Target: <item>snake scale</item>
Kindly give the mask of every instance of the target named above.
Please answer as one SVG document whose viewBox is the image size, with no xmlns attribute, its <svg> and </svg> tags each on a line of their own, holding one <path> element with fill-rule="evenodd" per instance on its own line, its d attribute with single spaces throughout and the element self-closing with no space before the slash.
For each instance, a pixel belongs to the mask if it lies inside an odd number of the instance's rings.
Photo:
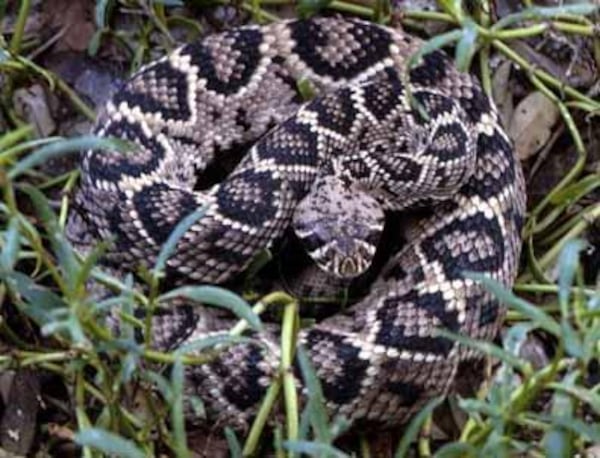
<svg viewBox="0 0 600 458">
<path fill-rule="evenodd" d="M 103 108 L 94 131 L 100 136 L 116 136 L 136 143 L 136 154 L 86 152 L 83 157 L 81 182 L 68 225 L 68 237 L 83 251 L 100 240 L 115 240 L 103 262 L 125 271 L 152 264 L 171 231 L 184 217 L 203 206 L 205 213 L 182 237 L 167 264 L 167 275 L 178 282 L 223 283 L 243 271 L 257 253 L 273 244 L 293 222 L 296 209 L 312 195 L 314 210 L 339 209 L 328 215 L 352 215 L 342 225 L 342 233 L 356 220 L 372 216 L 375 227 L 384 223 L 374 213 L 426 209 L 423 216 L 403 229 L 407 243 L 387 261 L 365 297 L 342 312 L 300 331 L 299 343 L 305 348 L 321 382 L 329 413 L 343 415 L 357 424 L 393 425 L 405 422 L 428 399 L 447 392 L 456 377 L 460 363 L 473 357 L 473 352 L 433 333 L 439 327 L 477 339 L 493 339 L 503 317 L 502 305 L 480 285 L 461 274 L 476 270 L 510 287 L 516 274 L 525 206 L 525 191 L 521 170 L 494 107 L 473 76 L 459 72 L 443 51 L 430 52 L 408 70 L 407 59 L 419 49 L 423 42 L 398 30 L 350 18 L 330 17 L 239 27 L 183 46 L 135 73 Z M 202 397 L 215 423 L 246 427 L 277 371 L 280 351 L 276 337 L 266 332 L 255 336 L 263 345 L 244 344 L 227 347 L 215 361 L 186 369 L 186 390 Z M 208 309 L 183 306 L 154 321 L 154 342 L 159 346 L 173 346 L 224 331 Z M 195 189 L 197 177 L 215 159 L 248 142 L 255 142 L 232 172 L 221 182 L 205 190 Z M 338 273 L 363 271 L 368 266 L 342 259 L 332 263 L 320 258 L 323 267 Z M 305 102 L 297 81 L 308 80 L 318 97 Z M 312 221 L 300 218 L 302 236 L 310 238 Z M 368 257 L 373 240 L 359 246 Z"/>
</svg>

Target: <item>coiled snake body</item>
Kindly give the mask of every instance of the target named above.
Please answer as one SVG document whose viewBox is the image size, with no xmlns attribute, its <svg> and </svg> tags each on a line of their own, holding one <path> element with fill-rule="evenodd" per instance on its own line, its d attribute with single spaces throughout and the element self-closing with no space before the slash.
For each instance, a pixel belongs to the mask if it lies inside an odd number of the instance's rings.
<svg viewBox="0 0 600 458">
<path fill-rule="evenodd" d="M 124 270 L 152 263 L 177 222 L 203 205 L 206 213 L 183 235 L 168 263 L 167 275 L 188 281 L 222 283 L 247 267 L 255 254 L 279 238 L 291 222 L 298 204 L 308 195 L 319 192 L 318 183 L 333 179 L 350 198 L 348 204 L 360 217 L 365 214 L 360 204 L 352 206 L 352 195 L 367 196 L 385 211 L 427 208 L 427 215 L 407 229 L 408 243 L 388 261 L 366 297 L 343 312 L 300 332 L 300 337 L 321 382 L 329 411 L 361 423 L 400 424 L 430 397 L 446 392 L 457 374 L 458 364 L 473 355 L 453 342 L 433 334 L 438 327 L 475 338 L 490 339 L 496 334 L 503 314 L 500 304 L 477 283 L 462 276 L 463 271 L 479 271 L 510 287 L 516 272 L 526 196 L 520 168 L 493 106 L 472 76 L 458 72 L 442 52 L 429 53 L 409 71 L 406 62 L 422 43 L 400 31 L 353 19 L 318 18 L 234 29 L 182 47 L 137 72 L 107 104 L 97 123 L 96 133 L 134 141 L 140 148 L 135 154 L 85 153 L 82 168 L 82 179 L 68 227 L 71 240 L 82 249 L 101 239 L 116 239 L 105 261 Z M 260 335 L 266 346 L 238 345 L 227 348 L 215 362 L 187 369 L 187 390 L 199 394 L 219 421 L 242 426 L 256 409 L 278 365 L 277 338 Z M 183 309 L 166 320 L 156 319 L 154 341 L 159 345 L 173 345 L 219 331 L 196 309 Z M 250 141 L 256 142 L 227 179 L 206 191 L 194 191 L 197 174 L 218 155 Z M 296 83 L 306 78 L 320 95 L 305 104 Z M 338 271 L 357 267 L 343 262 L 329 267 Z M 344 215 L 344 199 L 338 199 L 339 214 Z"/>
</svg>

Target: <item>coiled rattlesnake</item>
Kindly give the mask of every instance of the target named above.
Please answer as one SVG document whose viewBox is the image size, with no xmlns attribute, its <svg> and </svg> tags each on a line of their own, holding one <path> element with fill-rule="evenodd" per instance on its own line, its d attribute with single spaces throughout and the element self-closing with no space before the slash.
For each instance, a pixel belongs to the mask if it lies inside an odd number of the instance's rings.
<svg viewBox="0 0 600 458">
<path fill-rule="evenodd" d="M 321 381 L 328 408 L 357 422 L 401 423 L 426 400 L 447 390 L 455 377 L 459 363 L 471 354 L 451 341 L 431 334 L 439 326 L 474 338 L 491 339 L 496 333 L 503 315 L 501 305 L 478 284 L 462 277 L 463 270 L 482 272 L 509 287 L 516 273 L 526 196 L 521 171 L 492 104 L 472 76 L 458 72 L 442 51 L 431 52 L 409 71 L 406 60 L 423 44 L 402 32 L 354 19 L 319 18 L 237 28 L 185 46 L 138 71 L 107 104 L 97 123 L 96 134 L 130 139 L 140 147 L 136 154 L 85 153 L 81 184 L 68 228 L 71 240 L 82 249 L 99 240 L 116 238 L 105 262 L 125 270 L 153 263 L 163 243 L 180 220 L 204 204 L 207 212 L 185 233 L 168 262 L 167 274 L 178 281 L 221 283 L 243 270 L 257 252 L 273 243 L 291 223 L 295 209 L 306 195 L 323 197 L 317 184 L 333 180 L 329 196 L 336 200 L 335 190 L 366 198 L 376 211 L 427 208 L 427 214 L 407 230 L 408 243 L 389 260 L 367 296 L 345 311 L 300 332 L 300 343 L 305 347 Z M 265 346 L 239 345 L 226 349 L 215 362 L 187 369 L 187 389 L 200 395 L 221 421 L 243 426 L 264 395 L 278 361 L 277 339 L 264 335 Z M 156 319 L 154 342 L 162 346 L 194 339 L 213 331 L 199 310 L 184 307 L 165 320 Z M 257 141 L 226 180 L 204 192 L 194 190 L 197 174 L 218 155 L 248 141 Z M 352 274 L 363 270 L 367 263 L 335 262 L 320 261 L 332 271 Z M 307 78 L 320 95 L 304 105 L 296 81 Z M 303 236 L 311 237 L 310 218 L 298 218 Z M 346 202 L 360 219 L 365 207 Z M 366 241 L 361 254 L 367 256 L 372 239 Z M 381 218 L 374 216 L 376 233 Z"/>
</svg>

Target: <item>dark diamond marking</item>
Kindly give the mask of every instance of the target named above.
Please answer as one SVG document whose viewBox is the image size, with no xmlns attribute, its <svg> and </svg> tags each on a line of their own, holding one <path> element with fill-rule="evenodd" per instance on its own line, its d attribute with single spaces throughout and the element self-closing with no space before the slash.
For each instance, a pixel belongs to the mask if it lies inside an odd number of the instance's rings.
<svg viewBox="0 0 600 458">
<path fill-rule="evenodd" d="M 214 64 L 214 60 L 210 49 L 201 41 L 191 43 L 182 50 L 182 54 L 189 55 L 191 59 L 191 63 L 199 69 L 199 77 L 207 80 L 206 88 L 215 92 L 227 95 L 235 93 L 247 84 L 260 61 L 260 54 L 259 47 L 262 42 L 262 33 L 257 29 L 245 28 L 226 32 L 222 35 L 224 39 L 233 38 L 232 51 L 239 51 L 239 57 L 235 64 L 242 69 L 239 73 L 235 73 L 226 81 L 219 77 Z"/>
<path fill-rule="evenodd" d="M 425 392 L 423 388 L 415 384 L 406 382 L 398 381 L 392 381 L 387 383 L 386 388 L 388 391 L 396 395 L 400 398 L 399 406 L 406 407 L 410 407 L 417 403 L 421 399 L 421 395 Z"/>
<path fill-rule="evenodd" d="M 434 119 L 452 112 L 456 106 L 456 102 L 448 97 L 426 91 L 414 91 L 412 94 L 416 102 L 422 106 L 430 119 Z"/>
<path fill-rule="evenodd" d="M 134 194 L 133 202 L 139 218 L 148 234 L 157 245 L 161 245 L 165 243 L 176 225 L 186 216 L 196 210 L 198 206 L 191 193 L 175 189 L 169 188 L 165 183 L 156 183 L 143 188 L 138 192 Z M 168 207 L 165 207 L 165 202 L 169 202 Z"/>
<path fill-rule="evenodd" d="M 467 115 L 472 123 L 478 123 L 483 115 L 492 112 L 492 108 L 489 99 L 477 84 L 475 84 L 471 87 L 472 97 L 462 97 L 458 99 L 460 105 L 464 108 Z"/>
<path fill-rule="evenodd" d="M 469 152 L 467 148 L 469 140 L 463 128 L 459 123 L 439 126 L 436 130 L 435 135 L 428 150 L 435 148 L 435 156 L 438 160 L 443 162 L 466 158 Z M 450 144 L 444 145 L 438 145 L 439 142 L 445 142 L 443 141 L 450 142 Z"/>
<path fill-rule="evenodd" d="M 263 371 L 259 369 L 259 363 L 264 359 L 259 348 L 253 347 L 247 347 L 247 353 L 244 362 L 245 366 L 244 373 L 244 383 L 239 383 L 237 377 L 224 384 L 223 393 L 231 403 L 239 409 L 243 411 L 257 404 L 263 397 L 265 393 L 265 387 L 259 383 L 260 378 L 265 375 Z M 222 371 L 225 375 L 231 371 L 230 367 L 226 366 L 224 362 L 218 360 L 218 363 L 214 363 L 213 366 L 220 365 L 217 369 Z"/>
<path fill-rule="evenodd" d="M 434 51 L 423 56 L 423 62 L 418 66 L 410 71 L 410 80 L 416 82 L 421 86 L 435 86 L 441 82 L 447 75 L 448 68 L 452 68 L 452 63 L 444 53 L 440 51 Z"/>
<path fill-rule="evenodd" d="M 501 307 L 499 301 L 487 298 L 482 294 L 478 294 L 467 298 L 466 309 L 468 313 L 476 314 L 479 309 L 479 314 L 478 327 L 483 328 L 492 324 L 496 323 L 500 313 Z"/>
<path fill-rule="evenodd" d="M 491 136 L 483 135 L 479 135 L 477 143 L 477 150 L 480 160 L 499 161 L 505 159 L 508 165 L 500 170 L 496 167 L 493 173 L 487 172 L 480 170 L 476 171 L 477 176 L 467 182 L 461 191 L 467 196 L 478 196 L 485 200 L 498 195 L 508 186 L 514 183 L 516 179 L 514 166 L 515 160 L 511 146 L 505 139 L 498 135 Z"/>
<path fill-rule="evenodd" d="M 395 171 L 393 167 L 382 167 L 386 172 L 394 173 L 397 178 L 394 179 L 400 182 L 404 182 L 408 183 L 413 182 L 417 182 L 423 168 L 423 166 L 412 160 L 404 157 L 400 163 L 400 167 L 395 169 Z M 379 164 L 383 166 L 385 164 Z"/>
<path fill-rule="evenodd" d="M 420 294 L 412 290 L 402 296 L 385 298 L 383 306 L 377 311 L 377 318 L 382 324 L 375 341 L 379 344 L 401 350 L 406 349 L 415 352 L 420 352 L 438 355 L 447 356 L 454 345 L 451 340 L 440 337 L 422 336 L 411 334 L 407 336 L 406 325 L 394 323 L 397 318 L 399 307 L 407 307 L 411 303 L 415 308 L 423 310 L 440 320 L 442 328 L 455 332 L 460 329 L 456 310 L 449 311 L 445 308 L 447 304 L 441 293 L 432 293 Z"/>
<path fill-rule="evenodd" d="M 381 81 L 377 80 L 372 84 L 367 85 L 363 88 L 365 104 L 366 108 L 379 119 L 385 119 L 398 105 L 399 100 L 403 97 L 404 89 L 402 84 L 398 77 L 397 73 L 391 69 L 387 69 L 385 73 L 385 78 Z"/>
<path fill-rule="evenodd" d="M 319 47 L 327 47 L 330 36 L 324 28 L 313 21 L 300 21 L 290 23 L 291 34 L 295 44 L 293 52 L 299 55 L 317 75 L 327 75 L 337 79 L 348 79 L 353 77 L 379 62 L 388 56 L 391 39 L 388 33 L 381 29 L 357 21 L 347 20 L 353 23 L 353 27 L 349 31 L 357 42 L 361 43 L 361 47 L 354 55 L 357 60 L 344 59 L 338 62 L 333 62 L 322 55 L 319 51 Z"/>
<path fill-rule="evenodd" d="M 353 400 L 359 395 L 361 387 L 361 383 L 369 366 L 369 362 L 358 357 L 360 350 L 359 348 L 344 342 L 344 337 L 335 335 L 318 329 L 314 329 L 309 332 L 307 336 L 307 344 L 309 348 L 313 348 L 321 342 L 326 341 L 331 342 L 336 354 L 336 361 L 340 362 L 339 375 L 333 379 L 322 379 L 321 382 L 323 393 L 326 399 L 340 405 Z M 347 375 L 352 373 L 352 377 Z"/>
<path fill-rule="evenodd" d="M 117 122 L 112 122 L 102 135 L 106 137 L 115 137 L 126 140 L 140 146 L 141 150 L 126 153 L 106 152 L 100 151 L 90 155 L 87 159 L 86 172 L 91 181 L 101 180 L 116 183 L 124 176 L 137 177 L 154 172 L 166 155 L 162 145 L 152 137 L 145 136 L 139 124 L 128 123 L 125 119 Z"/>
<path fill-rule="evenodd" d="M 282 124 L 275 132 L 263 138 L 256 146 L 256 150 L 259 158 L 267 160 L 273 160 L 275 163 L 288 166 L 291 165 L 316 166 L 318 162 L 318 152 L 317 137 L 311 130 L 309 126 L 296 122 L 294 117 Z"/>
<path fill-rule="evenodd" d="M 351 90 L 347 88 L 343 88 L 329 96 L 323 97 L 310 104 L 309 110 L 317 114 L 319 124 L 328 129 L 343 135 L 349 134 L 357 113 L 351 98 Z"/>
<path fill-rule="evenodd" d="M 153 64 L 135 75 L 113 98 L 114 105 L 118 107 L 121 102 L 125 102 L 132 108 L 138 106 L 144 113 L 161 113 L 165 119 L 186 120 L 191 116 L 188 104 L 188 89 L 187 75 L 173 67 L 166 61 L 161 61 Z M 136 81 L 144 81 L 143 87 L 153 86 L 153 90 L 149 92 L 137 92 Z M 174 99 L 171 103 L 165 103 L 165 98 Z"/>
<path fill-rule="evenodd" d="M 479 212 L 474 215 L 452 220 L 442 227 L 433 235 L 422 240 L 421 247 L 428 260 L 438 262 L 442 265 L 447 280 L 463 279 L 463 272 L 467 271 L 484 272 L 495 272 L 502 268 L 505 255 L 504 251 L 505 241 L 498 223 L 495 219 L 489 219 Z M 475 239 L 489 239 L 494 248 L 493 253 L 487 256 L 472 258 L 476 254 L 473 249 L 456 254 L 447 246 L 444 236 L 455 236 L 462 233 L 464 237 L 469 237 L 471 241 Z"/>
<path fill-rule="evenodd" d="M 245 170 L 230 176 L 228 180 L 221 185 L 216 195 L 217 203 L 219 207 L 219 213 L 228 218 L 253 227 L 260 228 L 266 223 L 274 219 L 280 204 L 277 196 L 281 191 L 285 191 L 284 185 L 280 179 L 273 177 L 272 173 L 268 171 L 258 172 L 254 170 Z"/>
</svg>

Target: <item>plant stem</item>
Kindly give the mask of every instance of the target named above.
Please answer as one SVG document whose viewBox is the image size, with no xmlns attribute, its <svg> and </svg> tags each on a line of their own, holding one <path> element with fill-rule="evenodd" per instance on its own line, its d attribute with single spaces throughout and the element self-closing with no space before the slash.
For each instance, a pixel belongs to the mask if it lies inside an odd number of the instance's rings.
<svg viewBox="0 0 600 458">
<path fill-rule="evenodd" d="M 27 19 L 30 11 L 30 0 L 21 0 L 20 5 L 18 16 L 13 35 L 11 39 L 9 48 L 10 52 L 16 55 L 19 54 L 23 37 Z"/>
<path fill-rule="evenodd" d="M 275 378 L 269 387 L 258 412 L 255 418 L 243 448 L 243 456 L 249 456 L 254 455 L 262 432 L 272 410 L 281 388 L 281 379 Z"/>
<path fill-rule="evenodd" d="M 596 110 L 600 110 L 600 102 L 593 100 L 584 94 L 569 86 L 564 84 L 559 80 L 553 77 L 547 73 L 531 65 L 521 56 L 500 40 L 494 39 L 491 44 L 499 51 L 522 68 L 538 78 L 543 82 L 563 92 L 567 95 L 579 101 L 584 102 L 595 108 Z"/>
<path fill-rule="evenodd" d="M 281 370 L 283 381 L 283 386 L 286 412 L 287 430 L 287 436 L 288 440 L 297 440 L 299 427 L 298 412 L 298 400 L 292 366 L 295 350 L 297 314 L 297 303 L 293 301 L 285 305 L 283 318 L 281 352 Z"/>
</svg>

